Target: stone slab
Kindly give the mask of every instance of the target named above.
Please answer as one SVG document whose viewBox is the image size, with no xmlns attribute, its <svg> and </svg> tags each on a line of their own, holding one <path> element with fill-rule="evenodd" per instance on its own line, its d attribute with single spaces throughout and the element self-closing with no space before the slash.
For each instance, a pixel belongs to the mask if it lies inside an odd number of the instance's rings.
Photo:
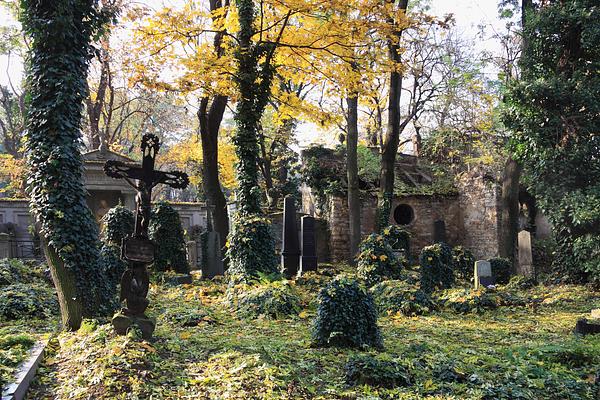
<svg viewBox="0 0 600 400">
<path fill-rule="evenodd" d="M 129 328 L 133 325 L 137 325 L 142 333 L 142 338 L 145 340 L 150 340 L 157 324 L 152 319 L 145 317 L 138 317 L 128 316 L 121 313 L 117 313 L 112 320 L 112 324 L 117 334 L 122 335 L 126 335 Z"/>
<path fill-rule="evenodd" d="M 518 233 L 518 269 L 517 273 L 530 278 L 534 277 L 533 260 L 532 252 L 531 235 L 529 231 L 523 230 Z"/>
<path fill-rule="evenodd" d="M 486 260 L 479 260 L 475 262 L 474 268 L 474 272 L 475 290 L 479 289 L 481 285 L 485 287 L 495 283 L 493 276 L 490 262 Z"/>
<path fill-rule="evenodd" d="M 8 385 L 2 393 L 2 400 L 20 400 L 24 399 L 28 389 L 35 376 L 38 367 L 43 358 L 47 343 L 38 342 L 30 351 L 30 357 L 25 362 L 21 364 L 17 373 L 15 382 Z"/>
</svg>

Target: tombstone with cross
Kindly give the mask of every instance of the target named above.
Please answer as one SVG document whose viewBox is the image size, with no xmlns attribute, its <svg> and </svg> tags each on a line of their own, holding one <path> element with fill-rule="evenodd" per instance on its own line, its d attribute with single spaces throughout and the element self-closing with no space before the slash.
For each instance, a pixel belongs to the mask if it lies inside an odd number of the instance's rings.
<svg viewBox="0 0 600 400">
<path fill-rule="evenodd" d="M 149 276 L 146 266 L 154 261 L 154 245 L 148 237 L 148 229 L 151 212 L 151 201 L 152 189 L 159 184 L 164 184 L 177 189 L 185 189 L 189 182 L 187 174 L 179 171 L 167 172 L 155 170 L 155 159 L 160 147 L 160 142 L 157 136 L 152 134 L 144 134 L 142 139 L 141 148 L 143 155 L 141 167 L 131 166 L 119 161 L 111 160 L 107 161 L 104 166 L 104 171 L 107 176 L 118 179 L 123 179 L 137 191 L 136 200 L 136 206 L 135 227 L 133 235 L 125 238 L 122 243 L 122 258 L 128 262 L 128 268 L 121 277 L 120 301 L 126 301 L 126 307 L 113 320 L 113 324 L 117 333 L 124 334 L 131 325 L 135 324 L 139 326 L 145 338 L 150 338 L 154 329 L 154 323 L 146 317 L 144 313 L 149 303 L 147 296 L 149 285 Z"/>
</svg>

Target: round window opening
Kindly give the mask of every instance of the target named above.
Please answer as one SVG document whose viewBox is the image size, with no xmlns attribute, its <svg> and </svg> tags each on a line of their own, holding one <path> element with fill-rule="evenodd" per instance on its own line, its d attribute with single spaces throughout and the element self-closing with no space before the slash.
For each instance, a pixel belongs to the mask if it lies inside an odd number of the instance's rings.
<svg viewBox="0 0 600 400">
<path fill-rule="evenodd" d="M 413 221 L 414 217 L 414 212 L 412 207 L 406 204 L 400 204 L 395 208 L 394 213 L 394 219 L 397 224 L 402 225 L 409 225 Z"/>
</svg>

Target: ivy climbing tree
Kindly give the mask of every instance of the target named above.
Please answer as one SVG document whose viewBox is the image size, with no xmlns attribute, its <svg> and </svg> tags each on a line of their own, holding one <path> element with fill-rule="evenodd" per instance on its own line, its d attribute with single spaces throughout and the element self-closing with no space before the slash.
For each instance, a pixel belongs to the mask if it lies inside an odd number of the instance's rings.
<svg viewBox="0 0 600 400">
<path fill-rule="evenodd" d="M 238 188 L 236 194 L 239 207 L 237 219 L 234 224 L 229 242 L 238 244 L 229 248 L 228 254 L 231 270 L 244 275 L 250 272 L 273 272 L 277 267 L 271 262 L 275 261 L 273 239 L 258 236 L 258 232 L 272 237 L 272 233 L 267 221 L 263 219 L 254 219 L 261 229 L 248 230 L 236 228 L 242 226 L 242 220 L 256 217 L 262 215 L 258 168 L 259 151 L 258 140 L 258 129 L 261 118 L 269 99 L 275 69 L 272 62 L 280 38 L 286 26 L 291 11 L 285 16 L 278 39 L 270 42 L 252 41 L 256 33 L 254 25 L 255 10 L 253 0 L 237 0 L 239 27 L 238 38 L 239 46 L 235 53 L 237 68 L 235 80 L 239 94 L 235 116 L 237 130 L 233 139 L 238 160 L 237 171 Z M 256 265 L 256 259 L 271 260 L 267 265 Z"/>
<path fill-rule="evenodd" d="M 540 5 L 527 19 L 524 34 L 527 44 L 521 59 L 522 79 L 511 87 L 505 98 L 504 122 L 513 132 L 511 143 L 515 156 L 525 167 L 525 181 L 539 200 L 538 204 L 552 222 L 559 246 L 555 260 L 558 276 L 593 280 L 600 284 L 600 101 L 600 46 L 600 9 L 596 0 L 565 0 Z"/>
<path fill-rule="evenodd" d="M 92 38 L 107 19 L 94 0 L 23 0 L 21 4 L 23 27 L 30 39 L 27 74 L 28 103 L 26 149 L 29 172 L 28 189 L 30 196 L 30 208 L 40 227 L 45 253 L 58 294 L 63 326 L 67 329 L 78 329 L 82 318 L 110 312 L 115 289 L 108 286 L 100 260 L 97 224 L 86 204 L 82 175 L 81 138 L 80 125 L 83 101 L 86 94 L 86 79 L 89 61 L 92 55 Z"/>
</svg>

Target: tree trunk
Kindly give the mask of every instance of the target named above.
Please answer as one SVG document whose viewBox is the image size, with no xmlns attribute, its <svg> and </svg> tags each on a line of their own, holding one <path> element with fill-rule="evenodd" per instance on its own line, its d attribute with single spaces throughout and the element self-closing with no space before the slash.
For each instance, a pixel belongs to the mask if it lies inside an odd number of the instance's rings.
<svg viewBox="0 0 600 400">
<path fill-rule="evenodd" d="M 219 234 L 221 238 L 221 242 L 224 244 L 229 232 L 229 220 L 227 210 L 227 203 L 220 184 L 219 176 L 218 153 L 218 135 L 223 116 L 228 100 L 226 96 L 217 95 L 213 98 L 209 110 L 208 105 L 209 99 L 205 97 L 201 99 L 198 115 L 203 156 L 203 186 L 208 203 L 214 207 L 213 216 L 214 224 L 214 228 Z"/>
<path fill-rule="evenodd" d="M 400 103 L 403 77 L 401 73 L 395 70 L 390 73 L 390 88 L 388 102 L 388 120 L 385 137 L 382 150 L 380 178 L 379 203 L 378 230 L 381 230 L 388 222 L 391 211 L 391 201 L 394 189 L 396 155 L 398 150 L 400 131 Z M 394 63 L 400 63 L 401 61 L 399 41 L 403 31 L 396 32 L 397 42 L 392 39 L 388 40 L 388 51 L 390 60 Z M 400 0 L 398 4 L 398 9 L 406 12 L 408 0 Z"/>
<path fill-rule="evenodd" d="M 41 243 L 43 248 L 46 259 L 50 269 L 53 282 L 56 289 L 61 313 L 62 327 L 66 330 L 78 330 L 81 324 L 83 309 L 81 301 L 78 297 L 75 278 L 71 272 L 66 267 L 54 249 L 48 245 L 46 240 L 42 239 Z"/>
<path fill-rule="evenodd" d="M 350 247 L 349 262 L 354 265 L 354 259 L 357 254 L 361 236 L 361 228 L 360 215 L 361 209 L 360 200 L 358 170 L 357 155 L 358 133 L 358 97 L 354 96 L 346 99 L 348 108 L 347 113 L 347 138 L 346 142 L 347 156 L 348 199 L 349 232 L 350 236 Z"/>
<path fill-rule="evenodd" d="M 500 253 L 501 257 L 507 258 L 513 262 L 513 270 L 516 271 L 518 259 L 517 254 L 519 207 L 519 182 L 522 169 L 520 164 L 510 157 L 506 162 L 503 174 L 502 183 L 502 192 L 501 197 L 502 207 Z"/>
</svg>

